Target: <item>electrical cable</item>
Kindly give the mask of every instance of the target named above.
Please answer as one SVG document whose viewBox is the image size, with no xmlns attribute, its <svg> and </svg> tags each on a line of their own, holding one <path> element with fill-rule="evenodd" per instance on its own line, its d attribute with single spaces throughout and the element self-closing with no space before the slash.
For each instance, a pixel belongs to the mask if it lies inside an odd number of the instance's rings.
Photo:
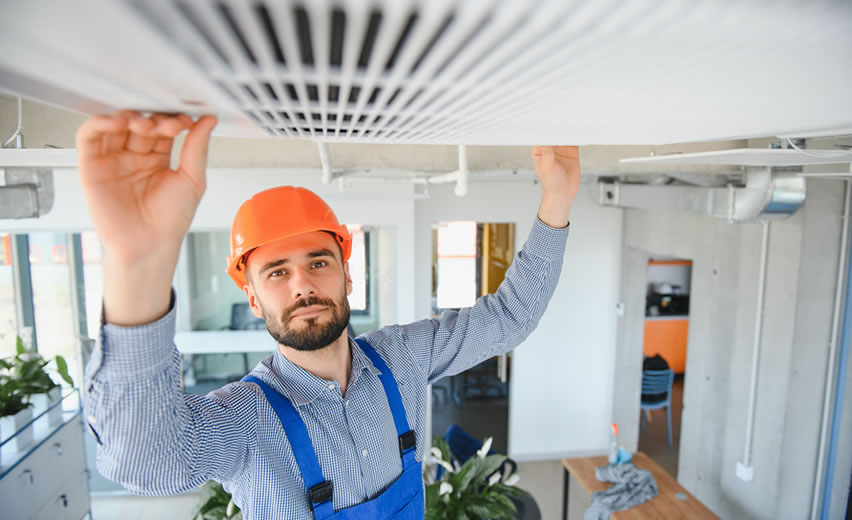
<svg viewBox="0 0 852 520">
<path fill-rule="evenodd" d="M 17 126 L 15 130 L 11 136 L 4 142 L 2 147 L 6 148 L 21 134 L 22 126 L 22 101 L 20 96 L 17 96 Z"/>
<path fill-rule="evenodd" d="M 783 138 L 790 147 L 802 154 L 808 156 L 818 158 L 840 158 L 852 155 L 852 150 L 842 152 L 826 151 L 807 151 L 800 148 L 794 143 L 791 138 Z"/>
</svg>

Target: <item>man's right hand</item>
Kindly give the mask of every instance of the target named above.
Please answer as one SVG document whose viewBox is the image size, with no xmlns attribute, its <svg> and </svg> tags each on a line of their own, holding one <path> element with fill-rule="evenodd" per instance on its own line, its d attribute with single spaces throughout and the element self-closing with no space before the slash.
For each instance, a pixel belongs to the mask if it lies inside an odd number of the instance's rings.
<svg viewBox="0 0 852 520">
<path fill-rule="evenodd" d="M 78 129 L 76 139 L 81 183 L 95 229 L 104 246 L 104 309 L 108 322 L 124 325 L 147 323 L 162 316 L 168 309 L 169 292 L 181 245 L 206 187 L 205 173 L 207 151 L 210 134 L 216 123 L 215 116 L 205 116 L 194 123 L 188 115 L 145 117 L 136 112 L 124 111 L 111 116 L 92 116 Z M 170 158 L 174 137 L 189 128 L 177 169 L 170 169 Z"/>
</svg>

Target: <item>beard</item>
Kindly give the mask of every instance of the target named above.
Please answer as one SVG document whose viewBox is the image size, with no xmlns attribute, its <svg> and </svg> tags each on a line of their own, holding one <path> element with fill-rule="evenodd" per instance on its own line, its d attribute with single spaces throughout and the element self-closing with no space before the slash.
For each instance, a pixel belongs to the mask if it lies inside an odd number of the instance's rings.
<svg viewBox="0 0 852 520">
<path fill-rule="evenodd" d="M 280 344 L 301 351 L 312 351 L 319 350 L 328 346 L 338 339 L 346 328 L 350 319 L 350 309 L 345 292 L 338 303 L 331 299 L 323 299 L 316 297 L 312 297 L 301 300 L 284 312 L 278 320 L 274 314 L 268 312 L 264 306 L 260 304 L 268 332 Z M 326 322 L 320 322 L 318 317 L 312 317 L 304 320 L 304 325 L 299 329 L 288 327 L 292 314 L 298 310 L 313 305 L 321 305 L 327 307 L 330 311 L 331 316 Z"/>
</svg>

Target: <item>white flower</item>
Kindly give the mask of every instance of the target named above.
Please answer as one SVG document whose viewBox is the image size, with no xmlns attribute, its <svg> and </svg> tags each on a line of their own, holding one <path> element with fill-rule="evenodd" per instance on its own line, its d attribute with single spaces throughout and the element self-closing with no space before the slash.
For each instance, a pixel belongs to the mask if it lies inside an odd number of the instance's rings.
<svg viewBox="0 0 852 520">
<path fill-rule="evenodd" d="M 450 464 L 444 461 L 439 459 L 439 460 L 435 461 L 447 471 L 451 473 L 455 473 L 457 471 Z"/>
<path fill-rule="evenodd" d="M 226 516 L 228 517 L 232 516 L 234 511 L 235 505 L 235 504 L 232 497 L 227 505 L 226 512 Z"/>
<path fill-rule="evenodd" d="M 485 441 L 482 447 L 477 451 L 477 455 L 481 460 L 487 455 L 490 450 L 492 444 L 493 438 L 489 436 Z"/>
<path fill-rule="evenodd" d="M 447 494 L 452 493 L 453 489 L 452 485 L 447 482 L 443 482 L 440 484 L 439 491 L 439 496 L 442 496 Z"/>
<path fill-rule="evenodd" d="M 442 460 L 442 453 L 440 449 L 436 447 L 433 446 L 430 451 L 435 460 L 438 461 Z"/>
<path fill-rule="evenodd" d="M 489 478 L 488 485 L 488 486 L 492 486 L 498 482 L 499 482 L 500 478 L 501 478 L 501 474 L 500 472 L 496 472 Z"/>
<path fill-rule="evenodd" d="M 504 483 L 509 486 L 514 486 L 520 479 L 519 475 L 516 473 L 510 476 Z"/>
</svg>

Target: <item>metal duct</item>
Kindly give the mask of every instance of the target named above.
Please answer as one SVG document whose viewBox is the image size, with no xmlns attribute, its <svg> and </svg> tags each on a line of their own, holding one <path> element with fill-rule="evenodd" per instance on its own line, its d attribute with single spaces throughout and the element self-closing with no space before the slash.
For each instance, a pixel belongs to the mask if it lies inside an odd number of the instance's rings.
<svg viewBox="0 0 852 520">
<path fill-rule="evenodd" d="M 726 219 L 730 222 L 743 222 L 759 219 L 786 217 L 796 212 L 804 202 L 806 195 L 806 180 L 795 172 L 778 172 L 768 168 L 747 171 L 745 187 L 711 187 L 634 184 L 626 184 L 615 182 L 598 181 L 594 187 L 593 197 L 600 205 L 625 208 L 651 209 L 690 213 Z"/>
<path fill-rule="evenodd" d="M 54 193 L 53 172 L 49 169 L 15 168 L 0 168 L 0 218 L 35 218 L 43 215 L 51 210 L 54 202 Z"/>
</svg>

